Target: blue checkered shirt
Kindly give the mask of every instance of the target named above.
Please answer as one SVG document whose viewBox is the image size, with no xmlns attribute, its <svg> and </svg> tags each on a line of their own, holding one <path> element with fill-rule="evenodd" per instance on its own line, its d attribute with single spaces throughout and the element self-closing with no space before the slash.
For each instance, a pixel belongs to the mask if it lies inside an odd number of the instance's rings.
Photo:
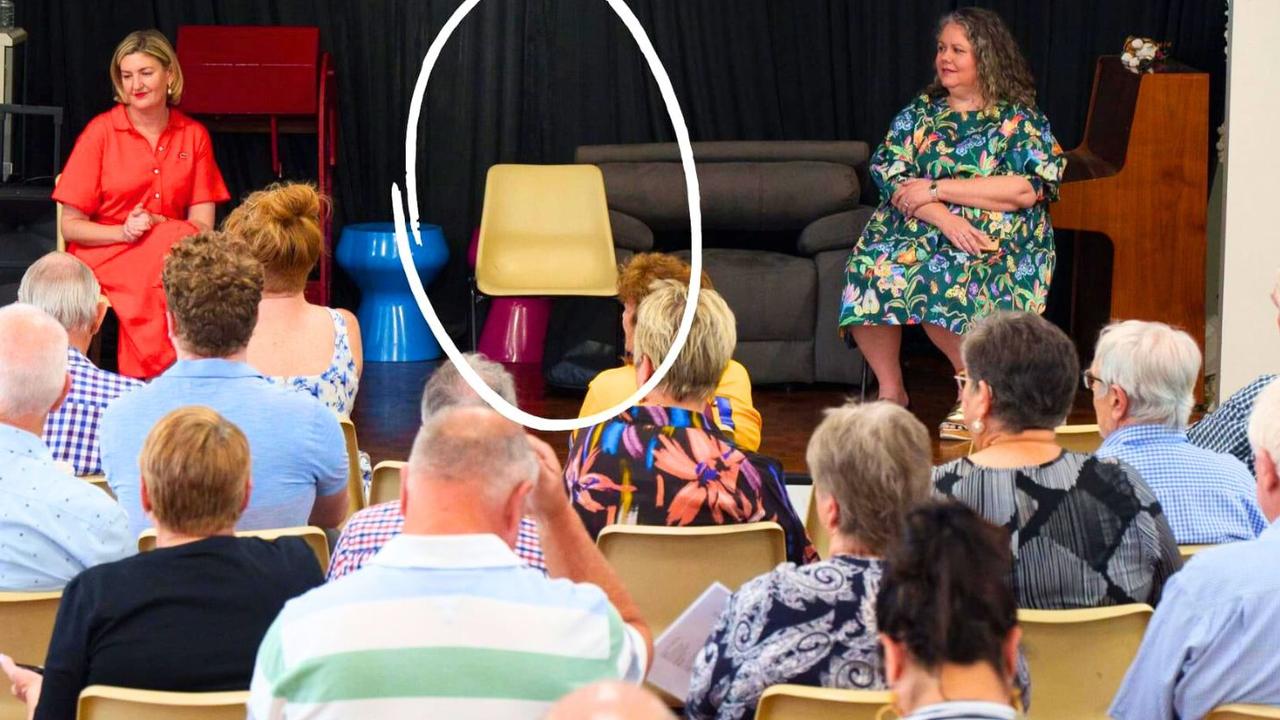
<svg viewBox="0 0 1280 720">
<path fill-rule="evenodd" d="M 48 416 L 42 437 L 56 461 L 69 463 L 77 476 L 102 473 L 98 435 L 98 430 L 102 412 L 111 401 L 130 390 L 143 385 L 141 381 L 100 369 L 74 347 L 68 347 L 68 369 L 72 382 L 68 396 L 60 408 Z"/>
<path fill-rule="evenodd" d="M 1095 454 L 1099 457 L 1120 459 L 1135 468 L 1157 497 L 1178 544 L 1215 544 L 1255 538 L 1268 525 L 1256 501 L 1256 485 L 1247 468 L 1235 457 L 1194 446 L 1187 439 L 1186 432 L 1159 425 L 1137 425 L 1118 428 L 1106 438 Z"/>
<path fill-rule="evenodd" d="M 1204 417 L 1186 432 L 1192 444 L 1215 452 L 1228 453 L 1240 459 L 1252 473 L 1254 469 L 1254 455 L 1247 436 L 1248 421 L 1258 394 L 1279 376 L 1270 374 L 1260 376 L 1248 385 L 1235 393 L 1214 412 Z"/>
</svg>

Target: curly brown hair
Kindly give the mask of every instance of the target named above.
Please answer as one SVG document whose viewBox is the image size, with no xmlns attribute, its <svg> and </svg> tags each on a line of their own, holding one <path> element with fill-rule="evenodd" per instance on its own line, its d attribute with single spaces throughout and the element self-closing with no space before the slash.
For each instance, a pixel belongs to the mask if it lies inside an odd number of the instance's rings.
<svg viewBox="0 0 1280 720">
<path fill-rule="evenodd" d="M 251 194 L 223 221 L 223 231 L 245 241 L 253 254 L 264 266 L 266 292 L 276 293 L 295 293 L 304 291 L 309 274 L 323 252 L 323 233 L 322 218 L 329 212 L 329 200 L 308 183 L 279 183 Z"/>
<path fill-rule="evenodd" d="M 618 300 L 623 303 L 633 302 L 638 304 L 651 291 L 653 283 L 658 280 L 676 280 L 688 285 L 691 269 L 689 264 L 674 256 L 664 253 L 652 252 L 633 255 L 631 259 L 620 267 L 617 283 Z M 701 275 L 701 289 L 714 289 L 708 274 L 704 271 Z"/>
<path fill-rule="evenodd" d="M 190 353 L 205 357 L 226 357 L 246 347 L 255 327 L 264 282 L 262 266 L 243 242 L 223 233 L 207 231 L 186 238 L 173 246 L 165 260 L 162 279 L 168 309 L 174 320 L 174 333 Z"/>
<path fill-rule="evenodd" d="M 972 47 L 977 66 L 980 90 L 986 103 L 1009 102 L 1034 108 L 1036 95 L 1033 77 L 1018 44 L 999 15 L 991 10 L 975 7 L 965 7 L 943 15 L 939 21 L 935 35 L 939 35 L 948 24 L 957 24 L 962 28 Z M 936 76 L 925 92 L 931 97 L 942 97 L 948 93 Z"/>
</svg>

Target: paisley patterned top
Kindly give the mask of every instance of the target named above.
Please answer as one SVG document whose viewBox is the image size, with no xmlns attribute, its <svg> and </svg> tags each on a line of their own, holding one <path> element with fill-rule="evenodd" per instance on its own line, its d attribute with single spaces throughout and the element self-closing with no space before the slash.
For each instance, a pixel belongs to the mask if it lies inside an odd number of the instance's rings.
<svg viewBox="0 0 1280 720">
<path fill-rule="evenodd" d="M 330 365 L 322 374 L 305 376 L 270 376 L 266 378 L 271 383 L 304 391 L 315 397 L 343 418 L 349 418 L 352 410 L 358 389 L 359 381 L 354 357 L 350 346 L 346 322 L 337 310 L 327 308 L 334 325 L 334 346 Z"/>
<path fill-rule="evenodd" d="M 771 685 L 785 683 L 849 689 L 885 689 L 874 607 L 883 572 L 883 561 L 839 554 L 828 560 L 800 567 L 788 563 L 743 585 L 733 596 L 696 661 L 685 710 L 687 718 L 729 720 L 753 717 L 760 695 Z"/>
<path fill-rule="evenodd" d="M 779 461 L 737 448 L 709 415 L 677 407 L 636 406 L 605 422 L 583 429 L 571 443 L 564 478 L 573 505 L 593 540 L 606 525 L 615 523 L 676 526 L 715 525 L 769 521 L 780 524 L 786 537 L 787 559 L 801 564 L 818 558 L 787 495 Z"/>
<path fill-rule="evenodd" d="M 1036 108 L 1001 102 L 975 112 L 953 111 L 943 99 L 920 95 L 894 118 L 888 135 L 873 156 L 870 171 L 882 198 L 848 260 L 839 324 L 842 329 L 852 325 L 934 324 L 964 334 L 973 322 L 999 309 L 1043 312 L 1055 261 L 1053 234 L 1046 209 L 1055 198 L 1066 160 L 1045 118 Z M 959 179 L 1013 174 L 1026 178 L 1037 194 L 1037 202 L 1027 209 L 1004 212 L 954 205 L 948 208 L 1000 244 L 997 250 L 973 256 L 955 247 L 935 226 L 916 218 L 907 218 L 889 203 L 900 183 L 911 178 Z"/>
</svg>

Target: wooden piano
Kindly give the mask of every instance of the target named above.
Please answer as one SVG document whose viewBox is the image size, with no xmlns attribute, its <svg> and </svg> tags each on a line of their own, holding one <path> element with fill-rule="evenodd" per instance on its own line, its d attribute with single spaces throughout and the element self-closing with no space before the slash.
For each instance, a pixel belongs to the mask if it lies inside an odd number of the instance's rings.
<svg viewBox="0 0 1280 720">
<path fill-rule="evenodd" d="M 1102 57 L 1098 61 L 1083 142 L 1069 153 L 1059 201 L 1050 206 L 1054 230 L 1077 230 L 1105 234 L 1114 246 L 1110 286 L 1110 318 L 1161 320 L 1188 331 L 1203 349 L 1205 328 L 1205 272 L 1209 129 L 1208 125 L 1209 75 L 1171 64 L 1162 72 L 1137 75 L 1123 68 L 1118 57 Z M 1072 307 L 1078 312 L 1101 301 L 1098 285 L 1106 281 L 1090 271 L 1098 266 L 1082 243 L 1076 242 Z M 1086 362 L 1092 353 L 1081 346 Z"/>
</svg>

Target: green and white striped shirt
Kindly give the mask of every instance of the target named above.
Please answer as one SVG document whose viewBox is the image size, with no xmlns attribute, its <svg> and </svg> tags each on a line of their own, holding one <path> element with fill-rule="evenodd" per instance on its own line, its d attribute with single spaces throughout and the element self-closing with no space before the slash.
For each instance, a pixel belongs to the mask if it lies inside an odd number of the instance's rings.
<svg viewBox="0 0 1280 720">
<path fill-rule="evenodd" d="M 645 646 L 641 635 L 624 622 L 598 586 L 549 579 L 528 567 L 501 539 L 493 535 L 436 536 L 401 535 L 389 541 L 363 569 L 290 601 L 266 634 L 258 654 L 251 687 L 248 716 L 257 720 L 284 718 L 536 718 L 544 714 L 552 702 L 580 686 L 603 679 L 642 680 L 646 663 Z"/>
</svg>

